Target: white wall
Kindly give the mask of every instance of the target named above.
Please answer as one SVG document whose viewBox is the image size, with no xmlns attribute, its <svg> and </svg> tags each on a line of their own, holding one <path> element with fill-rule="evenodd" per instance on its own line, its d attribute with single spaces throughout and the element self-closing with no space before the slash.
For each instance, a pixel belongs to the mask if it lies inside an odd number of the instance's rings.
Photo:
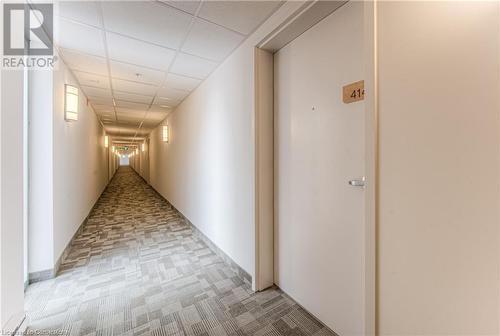
<svg viewBox="0 0 500 336">
<path fill-rule="evenodd" d="M 86 98 L 80 89 L 78 122 L 67 122 L 64 118 L 64 85 L 69 84 L 77 86 L 77 82 L 64 63 L 60 61 L 58 69 L 54 74 L 53 147 L 53 162 L 54 222 L 53 226 L 54 234 L 54 262 L 58 259 L 78 228 L 87 216 L 107 184 L 108 180 L 108 149 L 104 145 L 104 130 L 92 108 L 86 102 Z"/>
<path fill-rule="evenodd" d="M 250 274 L 254 274 L 254 188 L 253 171 L 254 167 L 253 116 L 253 49 L 245 48 L 239 50 L 231 57 L 205 82 L 169 116 L 167 121 L 170 128 L 170 140 L 167 145 L 161 141 L 161 127 L 156 128 L 151 134 L 150 147 L 150 183 L 157 190 L 218 246 Z M 141 155 L 141 168 L 146 164 Z"/>
<path fill-rule="evenodd" d="M 254 46 L 302 4 L 296 2 L 290 2 L 285 4 L 258 29 L 167 118 L 170 129 L 170 141 L 167 145 L 161 141 L 161 125 L 150 134 L 149 159 L 150 184 L 168 200 L 220 248 L 253 277 L 255 273 L 255 261 L 254 170 L 255 166 L 254 137 Z"/>
<path fill-rule="evenodd" d="M 381 1 L 379 5 L 378 15 L 380 158 L 378 291 L 379 335 L 499 335 L 499 330 L 499 179 L 499 11 L 497 2 L 422 2 L 418 1 L 390 2 Z"/>
<path fill-rule="evenodd" d="M 130 165 L 138 174 L 144 178 L 145 178 L 145 176 L 143 172 L 144 168 L 144 160 L 149 158 L 149 154 L 148 152 L 148 156 L 147 157 L 145 152 L 142 152 L 141 145 L 138 146 L 139 151 L 138 154 L 134 154 L 134 155 L 129 161 Z M 149 148 L 146 149 L 149 153 L 150 150 Z"/>
<path fill-rule="evenodd" d="M 29 188 L 28 233 L 28 273 L 44 271 L 53 267 L 53 257 L 54 253 L 53 236 L 53 152 L 52 140 L 53 126 L 52 119 L 53 101 L 52 97 L 53 77 L 51 71 L 39 70 L 30 70 L 29 75 Z"/>
<path fill-rule="evenodd" d="M 30 75 L 30 174 L 29 259 L 29 273 L 39 272 L 53 269 L 76 231 L 82 223 L 106 186 L 110 174 L 108 160 L 108 150 L 104 146 L 104 130 L 91 107 L 87 106 L 86 98 L 80 89 L 79 94 L 79 110 L 78 121 L 68 122 L 64 120 L 64 84 L 77 85 L 76 81 L 61 59 L 55 72 L 33 71 Z"/>
<path fill-rule="evenodd" d="M 13 331 L 19 324 L 24 316 L 23 259 L 23 134 L 23 71 L 1 71 L 0 78 L 1 95 L 0 134 L 0 262 L 0 327 L 5 331 Z"/>
</svg>

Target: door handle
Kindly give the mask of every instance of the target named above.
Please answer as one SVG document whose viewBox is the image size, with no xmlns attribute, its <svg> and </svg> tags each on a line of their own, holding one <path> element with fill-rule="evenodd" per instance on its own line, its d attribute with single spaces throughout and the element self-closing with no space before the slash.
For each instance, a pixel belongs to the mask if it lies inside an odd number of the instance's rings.
<svg viewBox="0 0 500 336">
<path fill-rule="evenodd" d="M 355 179 L 348 181 L 349 185 L 359 187 L 365 187 L 365 177 L 360 178 L 362 179 Z"/>
</svg>

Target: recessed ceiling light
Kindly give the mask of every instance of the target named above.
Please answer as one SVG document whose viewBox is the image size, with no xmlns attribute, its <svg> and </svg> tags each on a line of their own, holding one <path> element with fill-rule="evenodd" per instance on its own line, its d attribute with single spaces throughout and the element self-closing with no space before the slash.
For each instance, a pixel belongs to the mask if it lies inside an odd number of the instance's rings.
<svg viewBox="0 0 500 336">
<path fill-rule="evenodd" d="M 164 105 L 160 105 L 160 107 L 165 108 L 170 108 L 170 106 Z"/>
</svg>

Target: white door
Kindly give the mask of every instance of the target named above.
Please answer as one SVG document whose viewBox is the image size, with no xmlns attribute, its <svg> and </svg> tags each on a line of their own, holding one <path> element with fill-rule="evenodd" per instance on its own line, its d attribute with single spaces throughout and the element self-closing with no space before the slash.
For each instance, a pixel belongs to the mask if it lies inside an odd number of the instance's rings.
<svg viewBox="0 0 500 336">
<path fill-rule="evenodd" d="M 277 284 L 304 307 L 341 336 L 362 335 L 364 326 L 363 291 L 364 253 L 364 188 L 349 185 L 348 181 L 364 176 L 364 140 L 364 101 L 346 104 L 342 100 L 342 86 L 364 79 L 363 32 L 363 3 L 354 1 L 343 6 L 275 54 L 275 209 L 276 213 L 275 234 L 275 276 Z"/>
</svg>

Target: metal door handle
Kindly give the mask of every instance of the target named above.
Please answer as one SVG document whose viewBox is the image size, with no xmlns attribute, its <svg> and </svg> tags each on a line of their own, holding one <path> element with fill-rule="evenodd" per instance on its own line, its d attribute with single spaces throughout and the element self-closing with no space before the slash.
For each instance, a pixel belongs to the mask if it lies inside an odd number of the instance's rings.
<svg viewBox="0 0 500 336">
<path fill-rule="evenodd" d="M 360 178 L 362 179 L 354 179 L 349 181 L 349 185 L 359 187 L 365 187 L 365 177 Z"/>
</svg>

